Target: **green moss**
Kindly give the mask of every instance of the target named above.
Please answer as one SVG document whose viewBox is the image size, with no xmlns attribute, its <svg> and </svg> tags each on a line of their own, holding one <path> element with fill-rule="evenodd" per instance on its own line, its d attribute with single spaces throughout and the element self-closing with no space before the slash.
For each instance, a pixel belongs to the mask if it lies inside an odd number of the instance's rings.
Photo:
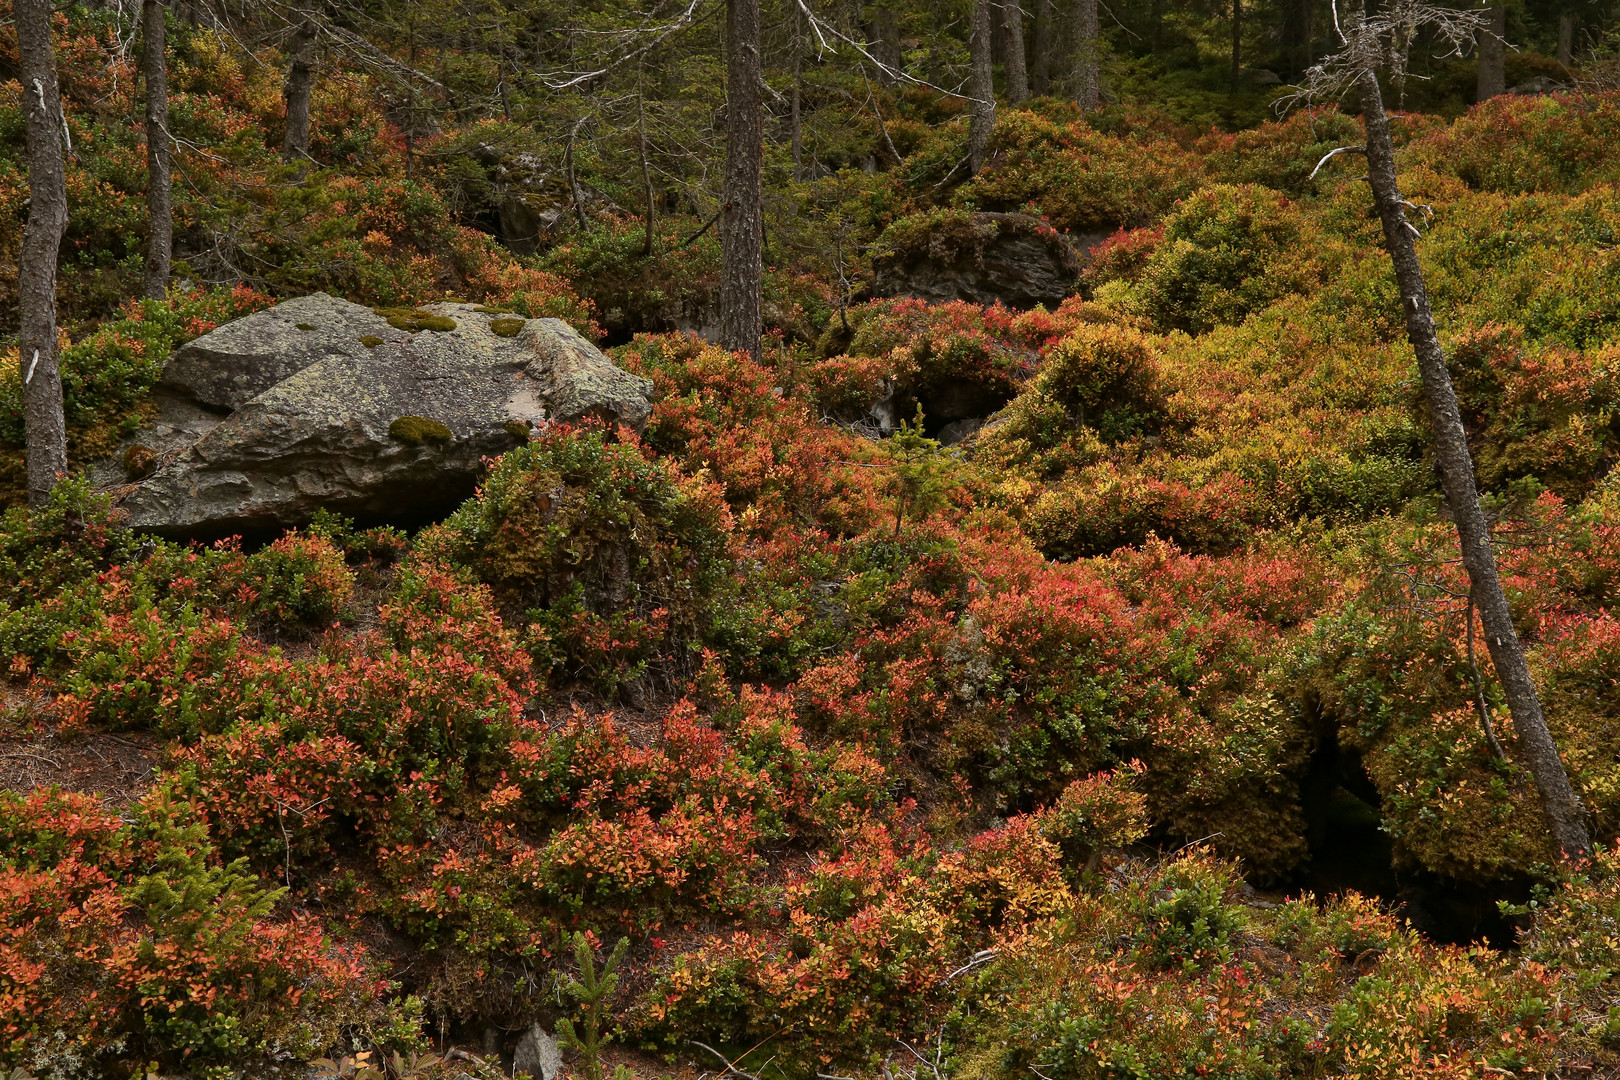
<svg viewBox="0 0 1620 1080">
<path fill-rule="evenodd" d="M 500 337 L 509 338 L 516 336 L 526 324 L 527 320 L 515 317 L 497 318 L 491 321 L 490 326 L 491 331 Z"/>
<path fill-rule="evenodd" d="M 504 426 L 506 431 L 515 438 L 525 442 L 529 441 L 531 430 L 530 424 L 517 420 L 508 420 Z"/>
<path fill-rule="evenodd" d="M 448 427 L 438 421 L 416 416 L 401 416 L 392 421 L 389 427 L 389 436 L 411 445 L 419 445 L 426 443 L 442 446 L 451 440 L 452 432 Z"/>
<path fill-rule="evenodd" d="M 374 348 L 383 343 L 384 339 L 373 335 L 366 335 L 359 338 L 360 343 L 369 348 Z"/>
<path fill-rule="evenodd" d="M 412 333 L 424 331 L 446 332 L 455 329 L 457 325 L 454 319 L 444 316 L 434 315 L 423 310 L 403 307 L 379 307 L 373 309 L 375 313 L 387 319 L 389 326 Z"/>
<path fill-rule="evenodd" d="M 155 471 L 157 462 L 156 452 L 152 448 L 142 445 L 135 445 L 128 448 L 120 458 L 127 477 L 132 481 L 144 479 Z"/>
<path fill-rule="evenodd" d="M 302 331 L 313 331 L 317 329 L 315 325 L 307 323 L 296 324 L 296 328 Z"/>
</svg>

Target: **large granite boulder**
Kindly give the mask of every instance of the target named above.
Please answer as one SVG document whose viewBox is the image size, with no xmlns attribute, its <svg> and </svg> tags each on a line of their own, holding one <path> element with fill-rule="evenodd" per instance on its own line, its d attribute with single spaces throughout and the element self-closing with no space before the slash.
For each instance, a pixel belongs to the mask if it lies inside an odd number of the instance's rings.
<svg viewBox="0 0 1620 1080">
<path fill-rule="evenodd" d="M 1012 308 L 1028 308 L 1041 304 L 1053 309 L 1074 291 L 1082 266 L 1080 256 L 1063 236 L 1041 220 L 1022 214 L 951 211 L 900 219 L 879 238 L 873 264 L 872 296 L 881 297 L 916 297 L 932 302 L 959 300 L 984 305 L 1000 302 Z"/>
<path fill-rule="evenodd" d="M 520 444 L 535 425 L 594 417 L 640 429 L 650 412 L 651 382 L 621 370 L 567 324 L 555 319 L 526 319 L 461 304 L 436 304 L 420 312 L 384 313 L 323 296 L 291 301 L 221 327 L 178 351 L 163 378 L 168 393 L 215 408 L 235 409 L 192 441 L 160 455 L 154 471 L 121 499 L 132 526 L 168 535 L 192 537 L 272 530 L 303 524 L 321 507 L 371 520 L 417 521 L 443 512 L 471 494 L 486 458 Z M 238 402 L 240 395 L 268 378 L 266 370 L 279 376 L 273 384 Z"/>
</svg>

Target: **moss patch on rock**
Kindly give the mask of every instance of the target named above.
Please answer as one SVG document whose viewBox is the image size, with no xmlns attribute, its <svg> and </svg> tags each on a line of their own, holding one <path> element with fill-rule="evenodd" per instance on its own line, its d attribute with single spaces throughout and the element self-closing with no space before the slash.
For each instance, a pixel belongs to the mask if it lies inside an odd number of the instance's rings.
<svg viewBox="0 0 1620 1080">
<path fill-rule="evenodd" d="M 447 426 L 437 421 L 422 417 L 406 415 L 397 418 L 389 424 L 389 436 L 410 445 L 430 444 L 440 446 L 447 444 L 451 439 L 453 434 Z"/>
<path fill-rule="evenodd" d="M 525 422 L 513 419 L 506 422 L 504 426 L 505 430 L 515 438 L 523 442 L 528 442 L 531 434 L 531 426 Z"/>
<path fill-rule="evenodd" d="M 313 324 L 307 323 L 296 323 L 296 328 L 301 331 L 313 331 L 318 328 Z"/>
<path fill-rule="evenodd" d="M 121 455 L 121 463 L 128 478 L 132 481 L 142 480 L 151 475 L 157 468 L 157 454 L 153 449 L 144 445 L 132 445 Z"/>
<path fill-rule="evenodd" d="M 385 339 L 372 335 L 364 335 L 359 338 L 360 343 L 369 348 L 374 348 L 382 344 Z"/>
<path fill-rule="evenodd" d="M 491 321 L 490 326 L 491 331 L 500 337 L 509 338 L 516 336 L 526 324 L 527 320 L 516 317 L 498 318 Z"/>
<path fill-rule="evenodd" d="M 400 307 L 378 307 L 373 309 L 376 314 L 385 318 L 392 327 L 412 333 L 424 331 L 447 332 L 455 329 L 457 325 L 454 319 L 444 316 L 435 315 L 419 309 Z"/>
</svg>

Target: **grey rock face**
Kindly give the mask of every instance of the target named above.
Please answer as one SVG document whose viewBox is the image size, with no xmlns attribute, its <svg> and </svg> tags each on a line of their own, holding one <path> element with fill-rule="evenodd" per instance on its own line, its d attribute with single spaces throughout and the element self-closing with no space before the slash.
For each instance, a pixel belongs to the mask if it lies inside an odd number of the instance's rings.
<svg viewBox="0 0 1620 1080">
<path fill-rule="evenodd" d="M 293 299 L 226 324 L 178 349 L 165 368 L 161 385 L 213 410 L 232 411 L 289 377 L 329 356 L 364 357 L 368 350 L 360 338 L 369 336 L 395 342 L 409 337 L 368 308 L 320 293 Z"/>
<path fill-rule="evenodd" d="M 210 388 L 250 386 L 265 355 L 271 371 L 287 372 L 189 445 L 170 452 L 155 473 L 126 495 L 122 503 L 132 526 L 174 536 L 202 536 L 288 527 L 306 522 L 321 507 L 371 519 L 408 520 L 444 511 L 471 494 L 485 459 L 524 441 L 527 428 L 591 416 L 640 429 L 651 409 L 652 383 L 616 368 L 607 357 L 558 319 L 529 320 L 515 337 L 496 335 L 490 324 L 499 317 L 463 304 L 436 304 L 427 310 L 455 321 L 453 331 L 398 332 L 368 310 L 324 297 L 317 302 L 334 315 L 330 324 L 300 333 L 332 344 L 322 353 L 279 328 L 310 319 L 313 305 L 290 301 L 270 311 L 297 305 L 293 317 L 270 322 L 255 315 L 220 328 L 192 343 L 195 361 L 166 380 L 181 393 L 224 399 Z M 413 440 L 394 422 L 407 417 L 436 422 L 449 430 L 449 440 Z M 383 343 L 350 349 L 343 336 L 362 328 Z M 290 341 L 297 347 L 290 359 L 265 344 Z M 381 323 L 386 335 L 356 315 L 356 310 Z M 240 325 L 256 320 L 258 333 L 246 333 Z"/>
<path fill-rule="evenodd" d="M 536 1080 L 555 1080 L 561 1073 L 563 1064 L 561 1051 L 556 1042 L 536 1022 L 522 1037 L 514 1053 L 513 1068 L 514 1073 L 526 1073 Z"/>
<path fill-rule="evenodd" d="M 882 255 L 874 260 L 873 295 L 880 297 L 915 296 L 935 303 L 958 299 L 985 306 L 999 301 L 1012 308 L 1028 308 L 1040 303 L 1054 308 L 1073 291 L 1081 269 L 1081 259 L 1063 238 L 1034 218 L 1018 214 L 974 213 L 964 227 L 943 231 L 908 249 Z"/>
</svg>

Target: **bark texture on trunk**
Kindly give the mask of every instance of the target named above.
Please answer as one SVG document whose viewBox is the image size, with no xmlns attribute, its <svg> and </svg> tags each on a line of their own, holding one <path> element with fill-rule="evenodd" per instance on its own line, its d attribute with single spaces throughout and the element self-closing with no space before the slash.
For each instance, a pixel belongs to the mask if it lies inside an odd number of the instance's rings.
<svg viewBox="0 0 1620 1080">
<path fill-rule="evenodd" d="M 149 226 L 143 292 L 147 298 L 161 299 L 165 296 L 171 269 L 173 219 L 171 201 L 170 150 L 168 134 L 168 109 L 165 48 L 165 9 L 162 0 L 143 0 L 143 40 L 142 69 L 145 82 L 146 132 L 148 163 L 147 199 Z"/>
<path fill-rule="evenodd" d="M 992 38 L 992 0 L 974 0 L 970 45 L 970 71 L 969 90 L 972 100 L 970 105 L 969 152 L 970 169 L 976 175 L 987 161 L 995 114 Z"/>
<path fill-rule="evenodd" d="M 314 61 L 314 28 L 309 20 L 303 19 L 295 29 L 290 48 L 290 64 L 284 86 L 284 96 L 287 123 L 283 149 L 283 161 L 289 163 L 308 160 L 311 90 Z"/>
<path fill-rule="evenodd" d="M 57 81 L 51 24 L 52 0 L 14 0 L 14 16 L 18 40 L 23 109 L 25 113 L 30 205 L 19 263 L 20 357 L 23 391 L 29 505 L 42 505 L 67 467 L 65 426 L 58 358 L 55 294 L 58 252 L 68 219 L 63 146 L 65 123 Z"/>
<path fill-rule="evenodd" d="M 1026 50 L 1023 29 L 1023 13 L 1018 0 L 1003 0 L 1001 5 L 1004 51 L 1003 64 L 1005 76 L 1006 97 L 1011 104 L 1020 104 L 1028 100 L 1030 92 L 1026 66 Z"/>
<path fill-rule="evenodd" d="M 1572 12 L 1564 12 L 1559 19 L 1557 50 L 1556 56 L 1558 63 L 1566 69 L 1570 68 L 1573 62 L 1573 54 L 1574 40 L 1577 27 L 1577 15 Z"/>
<path fill-rule="evenodd" d="M 1082 111 L 1093 111 L 1101 106 L 1098 46 L 1099 30 L 1099 0 L 1075 0 L 1073 11 L 1074 77 L 1076 103 Z"/>
<path fill-rule="evenodd" d="M 1506 89 L 1504 40 L 1506 29 L 1506 6 L 1499 2 L 1490 9 L 1490 26 L 1479 35 L 1476 99 L 1481 102 L 1504 93 Z"/>
<path fill-rule="evenodd" d="M 727 152 L 720 224 L 722 261 L 719 297 L 721 345 L 727 349 L 745 351 L 757 361 L 761 354 L 763 253 L 762 177 L 763 137 L 761 22 L 759 0 L 727 0 Z"/>
<path fill-rule="evenodd" d="M 1231 53 L 1230 76 L 1232 92 L 1236 93 L 1240 85 L 1241 77 L 1241 43 L 1242 19 L 1241 0 L 1232 0 L 1231 19 Z"/>
<path fill-rule="evenodd" d="M 1399 191 L 1392 143 L 1376 75 L 1368 71 L 1358 80 L 1367 134 L 1368 176 L 1403 302 L 1407 333 L 1419 365 L 1425 399 L 1434 433 L 1437 459 L 1445 497 L 1457 527 L 1463 563 L 1470 579 L 1472 599 L 1479 609 L 1487 646 L 1517 731 L 1523 761 L 1532 773 L 1555 843 L 1565 858 L 1583 862 L 1591 856 L 1591 842 L 1581 801 L 1572 786 L 1547 725 L 1499 579 L 1488 524 L 1480 504 L 1471 457 L 1457 399 L 1437 335 L 1412 232 L 1404 212 L 1405 202 Z"/>
<path fill-rule="evenodd" d="M 1050 0 L 1033 0 L 1032 26 L 1033 40 L 1030 73 L 1030 88 L 1033 95 L 1041 96 L 1050 93 L 1053 47 L 1052 42 L 1055 32 Z"/>
<path fill-rule="evenodd" d="M 637 114 L 638 128 L 638 153 L 641 176 L 644 190 L 645 204 L 643 257 L 651 257 L 655 251 L 654 228 L 655 206 L 655 196 L 650 169 L 646 131 L 644 99 L 638 72 Z"/>
<path fill-rule="evenodd" d="M 874 57 L 890 70 L 897 71 L 902 67 L 899 14 L 890 4 L 879 5 L 872 15 L 871 26 L 873 41 L 871 51 Z M 896 79 L 889 71 L 879 67 L 876 72 L 876 78 L 881 85 L 890 86 L 895 84 Z M 795 5 L 795 24 L 800 16 Z"/>
</svg>

